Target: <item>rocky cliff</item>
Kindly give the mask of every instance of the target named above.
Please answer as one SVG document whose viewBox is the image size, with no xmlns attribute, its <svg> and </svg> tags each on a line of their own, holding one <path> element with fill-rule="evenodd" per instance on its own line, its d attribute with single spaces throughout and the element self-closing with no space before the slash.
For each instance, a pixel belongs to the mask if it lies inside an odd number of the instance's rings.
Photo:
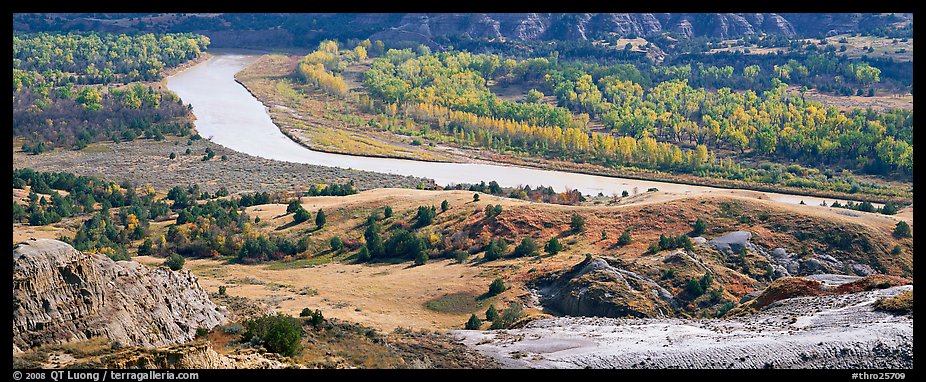
<svg viewBox="0 0 926 382">
<path fill-rule="evenodd" d="M 225 320 L 224 310 L 212 303 L 193 274 L 185 270 L 175 272 L 165 268 L 151 269 L 132 261 L 114 261 L 103 255 L 81 253 L 66 243 L 55 240 L 29 240 L 13 248 L 13 338 L 14 352 L 45 344 L 57 344 L 103 336 L 123 345 L 150 347 L 182 343 L 194 339 L 197 328 L 211 328 Z"/>
</svg>

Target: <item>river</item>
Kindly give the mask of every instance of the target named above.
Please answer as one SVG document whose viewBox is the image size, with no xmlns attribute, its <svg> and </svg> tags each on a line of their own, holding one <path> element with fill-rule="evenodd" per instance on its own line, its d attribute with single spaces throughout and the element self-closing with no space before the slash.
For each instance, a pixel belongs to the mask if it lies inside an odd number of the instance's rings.
<svg viewBox="0 0 926 382">
<path fill-rule="evenodd" d="M 234 79 L 234 75 L 259 57 L 255 55 L 231 54 L 216 54 L 211 58 L 186 70 L 167 78 L 167 87 L 180 96 L 185 103 L 192 105 L 196 128 L 199 134 L 215 143 L 243 153 L 275 160 L 429 178 L 442 185 L 496 180 L 502 187 L 549 185 L 558 190 L 577 189 L 584 194 L 593 195 L 600 193 L 607 195 L 638 191 L 643 192 L 650 188 L 673 193 L 728 192 L 732 190 L 722 188 L 592 175 L 497 164 L 475 163 L 447 163 L 385 158 L 378 158 L 326 153 L 311 150 L 293 141 L 282 133 L 272 121 L 266 107 Z M 797 204 L 803 201 L 808 205 L 816 206 L 826 199 L 817 197 L 764 192 L 774 201 Z M 830 204 L 835 199 L 827 199 Z"/>
</svg>

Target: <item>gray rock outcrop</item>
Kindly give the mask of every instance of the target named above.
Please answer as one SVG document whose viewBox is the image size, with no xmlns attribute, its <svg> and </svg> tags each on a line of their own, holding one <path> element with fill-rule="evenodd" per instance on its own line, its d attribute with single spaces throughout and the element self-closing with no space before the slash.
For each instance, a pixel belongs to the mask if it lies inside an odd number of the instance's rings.
<svg viewBox="0 0 926 382">
<path fill-rule="evenodd" d="M 623 317 L 656 317 L 665 316 L 675 304 L 674 295 L 654 281 L 629 271 L 613 266 L 601 258 L 590 258 L 578 264 L 567 271 L 552 275 L 536 284 L 542 304 L 552 312 L 574 316 Z"/>
<path fill-rule="evenodd" d="M 114 261 L 103 255 L 81 253 L 62 241 L 42 239 L 24 242 L 13 248 L 13 349 L 25 350 L 44 344 L 57 344 L 103 336 L 124 345 L 151 347 L 178 344 L 194 339 L 197 328 L 212 328 L 225 320 L 224 311 L 209 300 L 207 293 L 199 286 L 197 277 L 187 270 L 173 271 L 166 268 L 151 269 L 133 261 Z"/>
</svg>

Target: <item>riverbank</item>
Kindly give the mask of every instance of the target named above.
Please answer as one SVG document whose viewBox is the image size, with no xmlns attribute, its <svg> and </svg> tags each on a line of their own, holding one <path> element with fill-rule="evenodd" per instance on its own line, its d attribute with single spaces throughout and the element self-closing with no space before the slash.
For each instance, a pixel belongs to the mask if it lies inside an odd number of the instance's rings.
<svg viewBox="0 0 926 382">
<path fill-rule="evenodd" d="M 912 196 L 898 196 L 863 193 L 852 193 L 705 177 L 688 174 L 672 174 L 659 171 L 624 167 L 608 167 L 602 165 L 495 152 L 475 147 L 455 147 L 455 152 L 430 149 L 418 149 L 412 152 L 404 150 L 406 136 L 378 130 L 369 126 L 349 125 L 329 118 L 342 114 L 359 115 L 361 120 L 372 120 L 373 114 L 360 112 L 350 101 L 335 101 L 334 111 L 318 112 L 323 102 L 325 111 L 329 109 L 329 97 L 321 92 L 300 88 L 298 93 L 303 95 L 303 99 L 296 101 L 291 100 L 282 108 L 285 98 L 274 92 L 280 78 L 290 75 L 298 57 L 274 55 L 265 55 L 258 58 L 236 75 L 235 81 L 245 88 L 250 94 L 264 105 L 272 120 L 281 132 L 303 147 L 321 152 L 378 158 L 410 159 L 430 162 L 481 163 L 501 164 L 590 175 L 688 185 L 769 192 L 788 195 L 796 203 L 802 200 L 801 196 L 844 201 L 883 203 L 912 204 Z M 313 136 L 323 133 L 311 131 L 328 125 L 335 126 L 342 132 L 343 136 L 336 145 L 321 145 L 313 140 Z M 389 148 L 375 153 L 362 149 L 368 136 L 374 136 Z M 906 186 L 900 183 L 888 183 L 891 188 L 900 189 Z"/>
<path fill-rule="evenodd" d="M 416 188 L 419 184 L 432 185 L 432 181 L 421 178 L 280 161 L 251 156 L 202 139 L 187 145 L 186 138 L 168 137 L 161 141 L 142 139 L 117 144 L 110 142 L 95 143 L 80 151 L 59 149 L 37 155 L 24 154 L 14 140 L 13 151 L 13 168 L 31 168 L 38 171 L 66 171 L 80 175 L 93 176 L 122 181 L 127 180 L 137 185 L 151 184 L 157 190 L 166 190 L 177 185 L 200 184 L 207 192 L 214 192 L 223 186 L 231 192 L 259 192 L 289 191 L 300 187 L 305 189 L 314 184 L 353 181 L 359 190 L 385 187 Z M 215 157 L 207 161 L 202 160 L 207 147 L 215 152 Z M 176 159 L 169 158 L 170 153 L 176 153 Z M 184 154 L 189 147 L 191 154 Z"/>
</svg>

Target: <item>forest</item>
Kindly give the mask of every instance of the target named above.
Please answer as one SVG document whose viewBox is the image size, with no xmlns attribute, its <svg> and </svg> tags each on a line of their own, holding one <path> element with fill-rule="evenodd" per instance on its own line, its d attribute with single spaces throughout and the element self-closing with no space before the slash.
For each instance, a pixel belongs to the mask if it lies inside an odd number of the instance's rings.
<svg viewBox="0 0 926 382">
<path fill-rule="evenodd" d="M 24 150 L 36 154 L 53 147 L 81 149 L 93 142 L 108 140 L 116 142 L 133 140 L 140 137 L 160 140 L 166 135 L 187 136 L 192 130 L 192 114 L 179 98 L 151 83 L 161 79 L 165 69 L 172 68 L 201 56 L 209 43 L 208 37 L 189 34 L 144 34 L 133 36 L 102 33 L 76 33 L 62 34 L 39 33 L 35 34 L 13 34 L 13 134 L 25 138 Z"/>
<path fill-rule="evenodd" d="M 853 173 L 906 178 L 912 175 L 912 111 L 897 109 L 884 112 L 856 109 L 843 112 L 787 91 L 788 80 L 806 77 L 823 69 L 811 69 L 792 59 L 769 70 L 755 64 L 736 69 L 731 66 L 680 65 L 639 67 L 631 64 L 605 65 L 560 61 L 555 57 L 517 60 L 506 56 L 453 51 L 434 53 L 422 45 L 417 49 L 389 50 L 373 60 L 362 81 L 367 93 L 355 96 L 362 108 L 394 118 L 405 117 L 426 125 L 418 132 L 431 136 L 437 132 L 444 141 L 555 159 L 761 183 L 852 193 L 893 194 L 858 180 Z M 336 43 L 328 40 L 301 62 L 300 68 L 312 61 L 331 85 L 326 86 L 306 77 L 302 69 L 296 71 L 305 81 L 343 98 L 340 75 L 347 63 L 359 60 L 350 49 L 338 50 Z M 832 61 L 839 72 L 870 85 L 879 80 L 879 70 L 863 62 L 844 62 Z M 491 84 L 531 89 L 516 100 L 504 100 L 492 93 Z M 765 91 L 741 90 L 762 84 L 771 86 Z"/>
</svg>

